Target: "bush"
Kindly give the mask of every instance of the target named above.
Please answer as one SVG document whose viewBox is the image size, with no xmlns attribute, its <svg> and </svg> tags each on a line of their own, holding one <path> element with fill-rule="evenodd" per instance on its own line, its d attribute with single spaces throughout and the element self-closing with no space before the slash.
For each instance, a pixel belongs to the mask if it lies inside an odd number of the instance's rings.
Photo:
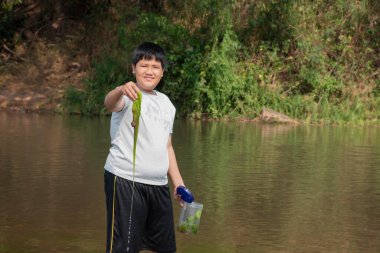
<svg viewBox="0 0 380 253">
<path fill-rule="evenodd" d="M 343 122 L 352 121 L 361 122 L 379 119 L 379 61 L 380 29 L 376 24 L 379 18 L 380 4 L 373 0 L 363 1 L 294 1 L 262 0 L 250 2 L 240 0 L 208 1 L 191 0 L 184 2 L 166 0 L 161 8 L 156 9 L 151 6 L 124 14 L 119 12 L 116 24 L 111 22 L 109 28 L 111 36 L 110 47 L 104 52 L 104 56 L 94 60 L 94 73 L 89 79 L 84 99 L 82 112 L 90 114 L 103 113 L 103 100 L 106 93 L 111 89 L 133 78 L 130 72 L 130 55 L 134 47 L 144 41 L 152 41 L 164 46 L 170 64 L 158 89 L 166 93 L 175 104 L 179 115 L 199 118 L 205 115 L 211 118 L 236 117 L 254 118 L 264 106 L 309 122 Z M 120 1 L 116 1 L 119 6 L 126 6 Z"/>
</svg>

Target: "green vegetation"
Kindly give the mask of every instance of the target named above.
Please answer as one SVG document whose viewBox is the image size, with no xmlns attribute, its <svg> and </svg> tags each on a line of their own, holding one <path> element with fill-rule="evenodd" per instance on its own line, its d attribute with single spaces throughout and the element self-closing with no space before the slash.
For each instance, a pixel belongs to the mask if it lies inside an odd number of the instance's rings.
<svg viewBox="0 0 380 253">
<path fill-rule="evenodd" d="M 141 107 L 142 97 L 141 91 L 137 93 L 138 98 L 134 101 L 133 102 L 132 109 L 133 119 L 132 123 L 131 123 L 134 128 L 134 133 L 133 152 L 133 178 L 135 174 L 135 167 L 136 153 L 137 141 L 138 137 L 139 123 L 141 111 Z"/>
<path fill-rule="evenodd" d="M 180 115 L 195 118 L 255 118 L 264 106 L 304 121 L 334 123 L 353 122 L 357 123 L 376 122 L 380 119 L 380 3 L 376 0 L 334 0 L 330 1 L 316 0 L 266 0 L 246 1 L 242 0 L 136 1 L 87 1 L 84 19 L 88 38 L 96 38 L 93 43 L 101 43 L 101 52 L 92 56 L 92 74 L 88 77 L 86 91 L 68 92 L 65 108 L 69 111 L 72 103 L 76 109 L 80 103 L 81 114 L 104 114 L 103 103 L 105 94 L 113 88 L 133 78 L 131 71 L 131 51 L 142 41 L 151 41 L 161 44 L 166 50 L 170 64 L 162 84 L 157 88 L 167 94 L 175 104 Z M 22 1 L 8 1 L 10 8 Z"/>
<path fill-rule="evenodd" d="M 178 227 L 179 231 L 184 233 L 195 234 L 199 231 L 198 230 L 202 210 L 199 210 L 193 215 L 188 216 L 186 220 L 181 222 Z"/>
</svg>

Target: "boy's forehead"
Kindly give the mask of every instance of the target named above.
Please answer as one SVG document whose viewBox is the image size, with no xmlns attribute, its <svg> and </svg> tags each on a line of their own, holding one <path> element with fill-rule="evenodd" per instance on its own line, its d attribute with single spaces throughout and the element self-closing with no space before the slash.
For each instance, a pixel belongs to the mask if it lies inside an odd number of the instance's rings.
<svg viewBox="0 0 380 253">
<path fill-rule="evenodd" d="M 145 57 L 138 61 L 137 63 L 144 63 L 157 64 L 157 63 L 161 65 L 161 62 L 160 61 L 155 58 L 157 57 L 151 56 L 148 58 L 149 57 Z"/>
</svg>

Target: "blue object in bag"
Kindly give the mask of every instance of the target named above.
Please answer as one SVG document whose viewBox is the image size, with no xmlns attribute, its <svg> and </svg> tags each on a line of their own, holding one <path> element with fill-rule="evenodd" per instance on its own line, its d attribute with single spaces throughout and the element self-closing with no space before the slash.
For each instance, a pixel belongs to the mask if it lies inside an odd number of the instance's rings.
<svg viewBox="0 0 380 253">
<path fill-rule="evenodd" d="M 180 195 L 182 200 L 188 203 L 192 203 L 194 201 L 194 197 L 190 190 L 188 189 L 184 186 L 178 186 L 176 192 L 179 196 Z"/>
</svg>

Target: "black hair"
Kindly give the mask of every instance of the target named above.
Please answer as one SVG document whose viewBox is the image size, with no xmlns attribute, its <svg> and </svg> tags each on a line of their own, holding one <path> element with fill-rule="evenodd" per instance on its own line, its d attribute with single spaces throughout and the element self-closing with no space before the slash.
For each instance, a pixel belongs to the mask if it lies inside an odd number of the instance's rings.
<svg viewBox="0 0 380 253">
<path fill-rule="evenodd" d="M 162 47 L 157 44 L 150 42 L 145 42 L 141 44 L 134 50 L 132 57 L 132 64 L 135 65 L 141 60 L 144 59 L 149 60 L 154 59 L 160 62 L 164 70 L 167 64 L 165 56 L 165 53 Z"/>
</svg>

